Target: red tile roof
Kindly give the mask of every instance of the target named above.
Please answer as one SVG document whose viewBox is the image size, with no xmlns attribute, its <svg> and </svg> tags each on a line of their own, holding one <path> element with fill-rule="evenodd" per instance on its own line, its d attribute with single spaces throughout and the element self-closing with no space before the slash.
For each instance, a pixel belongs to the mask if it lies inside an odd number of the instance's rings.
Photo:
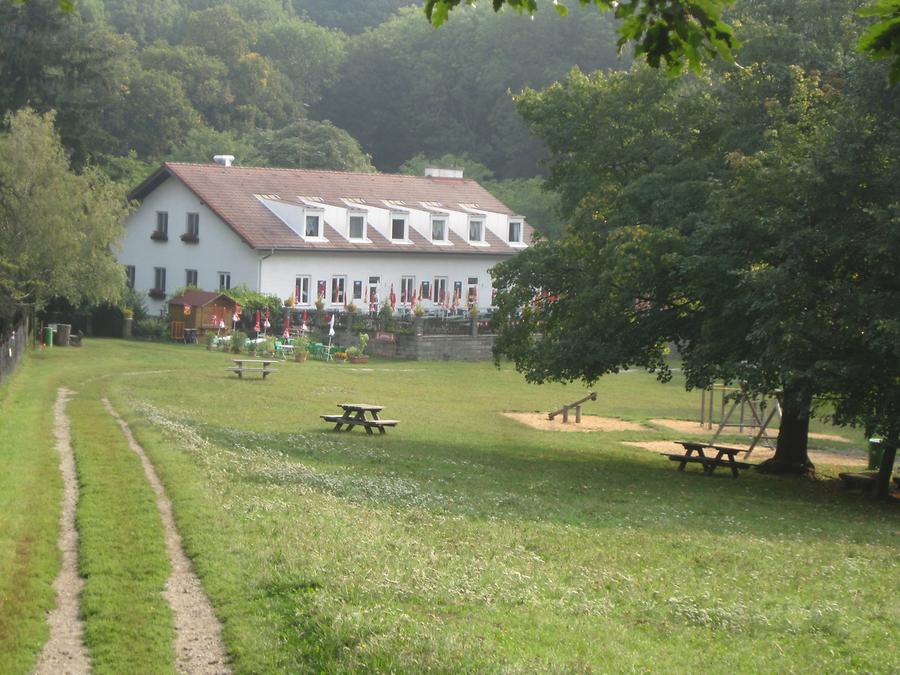
<svg viewBox="0 0 900 675">
<path fill-rule="evenodd" d="M 439 203 L 443 205 L 476 204 L 478 209 L 509 215 L 517 215 L 474 180 L 461 178 L 445 178 L 375 173 L 359 173 L 294 169 L 260 168 L 167 162 L 132 192 L 129 198 L 141 200 L 172 175 L 180 180 L 208 207 L 236 232 L 250 247 L 258 249 L 300 250 L 308 249 L 436 252 L 443 253 L 508 255 L 518 251 L 496 237 L 487 236 L 488 246 L 474 247 L 451 235 L 454 246 L 435 246 L 426 238 L 411 232 L 411 245 L 392 244 L 372 228 L 367 228 L 372 244 L 349 242 L 327 223 L 323 231 L 329 242 L 309 242 L 304 240 L 260 202 L 255 195 L 281 195 L 290 199 L 297 195 L 314 195 L 326 203 L 347 206 L 342 199 L 360 200 L 384 209 L 383 201 L 404 201 L 413 208 L 426 210 L 419 202 Z M 531 228 L 525 223 L 523 239 L 530 242 Z"/>
</svg>

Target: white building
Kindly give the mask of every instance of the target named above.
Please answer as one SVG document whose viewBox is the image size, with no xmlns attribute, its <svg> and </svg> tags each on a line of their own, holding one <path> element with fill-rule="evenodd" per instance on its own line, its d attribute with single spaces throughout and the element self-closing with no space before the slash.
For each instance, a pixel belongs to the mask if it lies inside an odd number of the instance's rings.
<svg viewBox="0 0 900 675">
<path fill-rule="evenodd" d="M 328 307 L 344 306 L 352 301 L 362 309 L 389 298 L 392 287 L 399 307 L 410 307 L 414 297 L 428 308 L 443 304 L 490 306 L 492 297 L 490 268 L 528 245 L 533 230 L 523 220 L 473 180 L 462 178 L 462 171 L 426 170 L 426 176 L 242 167 L 219 164 L 166 163 L 129 195 L 141 204 L 127 219 L 119 260 L 126 268 L 130 285 L 149 294 L 147 305 L 152 313 L 164 308 L 166 298 L 178 287 L 190 285 L 206 290 L 224 290 L 239 284 L 286 299 L 292 295 L 301 306 L 312 306 L 320 295 Z"/>
</svg>

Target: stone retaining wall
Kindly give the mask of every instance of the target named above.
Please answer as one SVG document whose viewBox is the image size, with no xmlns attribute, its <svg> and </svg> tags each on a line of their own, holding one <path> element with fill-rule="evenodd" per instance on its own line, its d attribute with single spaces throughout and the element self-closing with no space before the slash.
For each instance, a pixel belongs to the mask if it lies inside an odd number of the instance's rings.
<svg viewBox="0 0 900 675">
<path fill-rule="evenodd" d="M 394 342 L 379 341 L 372 333 L 365 353 L 373 356 L 425 361 L 457 360 L 466 361 L 488 361 L 492 359 L 493 335 L 466 336 L 462 335 L 430 335 L 394 334 Z"/>
</svg>

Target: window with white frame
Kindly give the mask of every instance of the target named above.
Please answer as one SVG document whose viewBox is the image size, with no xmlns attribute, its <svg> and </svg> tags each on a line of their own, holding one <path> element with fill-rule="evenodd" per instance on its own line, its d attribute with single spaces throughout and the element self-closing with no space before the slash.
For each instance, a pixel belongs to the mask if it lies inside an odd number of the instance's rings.
<svg viewBox="0 0 900 675">
<path fill-rule="evenodd" d="M 349 238 L 359 240 L 365 239 L 366 235 L 366 214 L 362 212 L 350 212 L 348 216 L 348 230 Z"/>
<path fill-rule="evenodd" d="M 162 267 L 155 267 L 154 270 L 154 289 L 161 291 L 165 291 L 166 287 L 166 268 Z"/>
<path fill-rule="evenodd" d="M 518 220 L 510 220 L 508 228 L 508 241 L 511 243 L 522 243 L 522 221 Z"/>
<path fill-rule="evenodd" d="M 368 280 L 368 301 L 374 310 L 377 310 L 377 305 L 380 299 L 379 296 L 380 276 L 370 276 Z"/>
<path fill-rule="evenodd" d="M 231 288 L 231 277 L 229 272 L 218 272 L 218 290 L 227 290 Z"/>
<path fill-rule="evenodd" d="M 163 237 L 167 236 L 168 228 L 168 212 L 161 211 L 156 213 L 157 218 L 156 231 L 157 234 Z"/>
<path fill-rule="evenodd" d="M 432 232 L 432 241 L 447 241 L 447 219 L 443 216 L 432 216 L 431 220 Z"/>
<path fill-rule="evenodd" d="M 346 297 L 345 293 L 346 289 L 346 276 L 334 276 L 331 280 L 331 303 L 336 304 L 344 304 Z"/>
<path fill-rule="evenodd" d="M 470 306 L 478 304 L 478 277 L 467 277 L 467 304 Z"/>
<path fill-rule="evenodd" d="M 415 277 L 411 276 L 401 276 L 401 293 L 400 300 L 401 304 L 408 303 L 412 304 L 412 299 L 415 287 Z"/>
<path fill-rule="evenodd" d="M 447 277 L 435 277 L 432 293 L 432 298 L 434 303 L 442 306 L 449 305 L 450 298 L 447 296 L 448 282 Z"/>
<path fill-rule="evenodd" d="M 295 280 L 295 300 L 298 305 L 310 305 L 310 298 L 311 276 L 297 276 Z"/>
<path fill-rule="evenodd" d="M 470 217 L 469 222 L 469 241 L 474 242 L 482 242 L 484 233 L 484 220 L 479 217 Z"/>
<path fill-rule="evenodd" d="M 136 269 L 134 265 L 125 265 L 126 286 L 133 289 L 135 285 L 135 281 Z"/>
<path fill-rule="evenodd" d="M 195 269 L 186 269 L 186 286 L 193 287 L 198 287 L 198 271 Z"/>
<path fill-rule="evenodd" d="M 391 213 L 391 239 L 403 241 L 407 239 L 407 226 L 408 220 L 406 214 L 396 213 Z"/>
<path fill-rule="evenodd" d="M 313 213 L 307 212 L 305 216 L 305 227 L 304 232 L 306 237 L 322 237 L 321 232 L 322 214 L 318 213 Z"/>
</svg>

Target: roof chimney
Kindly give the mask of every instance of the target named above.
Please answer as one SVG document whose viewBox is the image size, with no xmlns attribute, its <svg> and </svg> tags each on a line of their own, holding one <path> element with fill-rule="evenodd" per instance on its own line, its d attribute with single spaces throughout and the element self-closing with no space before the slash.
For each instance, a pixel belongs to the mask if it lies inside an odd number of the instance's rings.
<svg viewBox="0 0 900 675">
<path fill-rule="evenodd" d="M 461 167 L 446 168 L 434 167 L 425 167 L 424 176 L 429 177 L 454 178 L 463 178 L 463 168 Z"/>
<path fill-rule="evenodd" d="M 213 159 L 215 163 L 222 165 L 229 168 L 232 164 L 235 158 L 233 155 L 214 155 Z"/>
</svg>

